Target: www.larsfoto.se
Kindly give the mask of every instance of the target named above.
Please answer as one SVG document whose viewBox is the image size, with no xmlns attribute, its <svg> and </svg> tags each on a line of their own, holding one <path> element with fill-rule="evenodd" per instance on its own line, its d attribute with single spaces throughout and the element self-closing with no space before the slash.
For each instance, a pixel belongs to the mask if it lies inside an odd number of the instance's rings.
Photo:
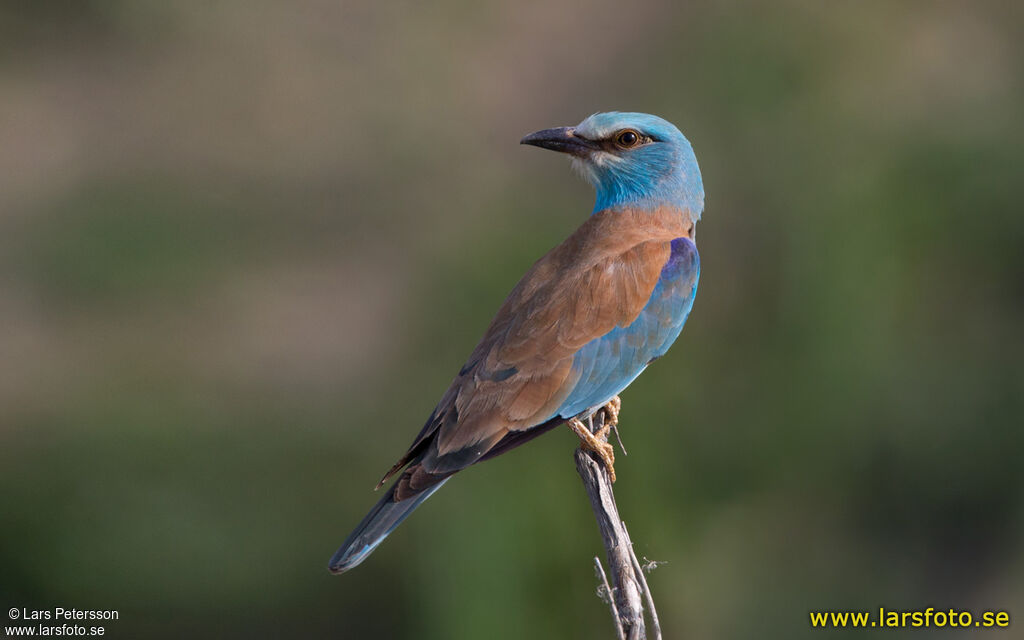
<svg viewBox="0 0 1024 640">
<path fill-rule="evenodd" d="M 955 609 L 937 610 L 931 607 L 921 610 L 890 610 L 880 607 L 877 612 L 861 611 L 826 611 L 810 612 L 810 623 L 812 627 L 831 628 L 927 628 L 932 627 L 1007 628 L 1010 624 L 1010 614 L 1006 611 L 984 611 L 978 617 L 967 611 L 960 611 Z"/>
</svg>

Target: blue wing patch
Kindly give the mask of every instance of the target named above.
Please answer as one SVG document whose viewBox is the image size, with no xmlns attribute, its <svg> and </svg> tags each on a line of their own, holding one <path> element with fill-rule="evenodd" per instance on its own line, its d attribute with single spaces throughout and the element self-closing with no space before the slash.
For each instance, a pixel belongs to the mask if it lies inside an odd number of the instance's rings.
<svg viewBox="0 0 1024 640">
<path fill-rule="evenodd" d="M 580 377 L 556 415 L 568 418 L 601 406 L 628 386 L 650 362 L 664 354 L 679 335 L 692 308 L 698 283 L 700 267 L 696 246 L 689 238 L 681 237 L 671 241 L 671 254 L 662 271 L 650 299 L 636 319 L 627 327 L 617 327 L 608 333 L 587 343 L 575 354 L 573 368 L 580 373 Z"/>
</svg>

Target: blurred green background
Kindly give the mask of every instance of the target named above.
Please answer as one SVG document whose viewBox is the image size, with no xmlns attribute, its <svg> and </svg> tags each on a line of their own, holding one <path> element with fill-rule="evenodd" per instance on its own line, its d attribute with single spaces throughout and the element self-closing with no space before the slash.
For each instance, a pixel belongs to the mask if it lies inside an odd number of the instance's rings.
<svg viewBox="0 0 1024 640">
<path fill-rule="evenodd" d="M 7 0 L 0 13 L 0 605 L 118 609 L 111 637 L 611 638 L 609 611 L 596 597 L 590 558 L 604 551 L 571 459 L 576 439 L 565 429 L 459 476 L 395 533 L 364 566 L 339 578 L 326 573 L 326 560 L 377 497 L 370 489 L 412 439 L 518 276 L 587 216 L 593 196 L 561 157 L 516 145 L 523 134 L 612 109 L 655 112 L 678 124 L 694 145 L 704 173 L 708 207 L 698 232 L 704 272 L 694 313 L 675 348 L 625 393 L 617 498 L 642 556 L 667 562 L 649 577 L 667 638 L 848 637 L 808 627 L 809 610 L 948 607 L 1024 614 L 1024 118 L 1024 13 L 1020 3 L 888 2 L 549 3 L 67 1 Z M 993 637 L 1022 637 L 1019 620 Z M 963 637 L 930 629 L 917 637 Z"/>
</svg>

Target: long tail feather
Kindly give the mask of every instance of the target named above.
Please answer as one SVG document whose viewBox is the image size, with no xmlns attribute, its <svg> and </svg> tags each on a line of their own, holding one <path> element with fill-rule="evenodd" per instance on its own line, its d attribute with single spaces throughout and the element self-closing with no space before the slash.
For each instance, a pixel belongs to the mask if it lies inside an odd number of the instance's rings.
<svg viewBox="0 0 1024 640">
<path fill-rule="evenodd" d="M 366 559 L 389 534 L 422 503 L 446 482 L 447 478 L 425 489 L 417 495 L 407 497 L 400 501 L 395 501 L 395 488 L 399 483 L 391 487 L 349 536 L 330 560 L 328 567 L 331 572 L 336 574 L 344 572 L 356 566 Z"/>
</svg>

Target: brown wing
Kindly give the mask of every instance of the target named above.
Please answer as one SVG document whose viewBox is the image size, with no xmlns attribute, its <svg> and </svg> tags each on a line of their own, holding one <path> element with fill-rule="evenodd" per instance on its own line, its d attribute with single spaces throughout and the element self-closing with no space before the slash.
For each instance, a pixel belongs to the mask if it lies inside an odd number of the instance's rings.
<svg viewBox="0 0 1024 640">
<path fill-rule="evenodd" d="M 574 386 L 573 356 L 583 345 L 615 328 L 632 324 L 648 301 L 671 251 L 670 240 L 688 234 L 692 227 L 686 215 L 674 210 L 661 215 L 619 209 L 594 214 L 564 242 L 535 263 L 506 299 L 484 336 L 439 403 L 412 446 L 380 483 L 415 457 L 419 459 L 403 475 L 395 494 L 398 500 L 407 491 L 416 492 L 487 456 L 493 450 L 504 451 L 530 438 L 527 432 L 548 422 Z"/>
</svg>

